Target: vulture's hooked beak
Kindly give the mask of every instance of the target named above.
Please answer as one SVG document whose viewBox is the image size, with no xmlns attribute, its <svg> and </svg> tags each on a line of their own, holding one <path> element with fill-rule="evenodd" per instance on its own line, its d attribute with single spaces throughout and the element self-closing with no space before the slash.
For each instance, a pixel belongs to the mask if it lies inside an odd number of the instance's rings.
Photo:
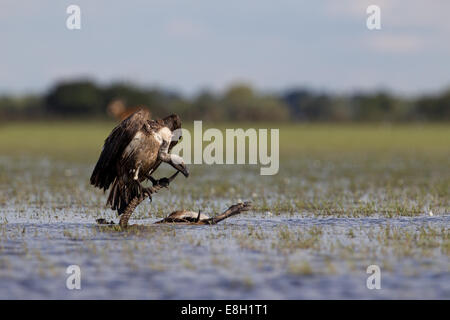
<svg viewBox="0 0 450 320">
<path fill-rule="evenodd" d="M 182 173 L 185 177 L 188 177 L 189 176 L 189 172 L 185 164 L 184 163 L 182 164 L 172 164 L 174 163 L 170 164 L 176 169 Z"/>
<path fill-rule="evenodd" d="M 180 172 L 186 177 L 190 176 L 189 175 L 189 172 L 182 158 L 176 155 L 171 155 L 171 158 L 170 165 Z"/>
</svg>

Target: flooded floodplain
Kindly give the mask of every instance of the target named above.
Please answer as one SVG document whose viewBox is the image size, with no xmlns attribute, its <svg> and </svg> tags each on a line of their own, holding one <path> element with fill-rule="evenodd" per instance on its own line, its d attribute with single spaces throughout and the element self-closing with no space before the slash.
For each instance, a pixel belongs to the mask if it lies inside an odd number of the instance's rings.
<svg viewBox="0 0 450 320">
<path fill-rule="evenodd" d="M 97 218 L 118 221 L 116 214 L 105 207 L 106 195 L 89 185 L 89 178 L 104 139 L 113 125 L 49 124 L 18 124 L 0 128 L 0 298 L 6 299 L 79 299 L 135 298 L 152 299 L 353 299 L 394 298 L 409 299 L 450 299 L 450 171 L 450 130 L 446 127 L 404 127 L 288 126 L 280 128 L 280 170 L 276 176 L 260 176 L 258 166 L 240 165 L 190 165 L 190 178 L 178 177 L 170 186 L 139 206 L 129 222 L 133 225 L 126 230 L 95 224 Z M 212 214 L 219 213 L 235 202 L 251 200 L 255 209 L 211 226 L 151 225 L 174 210 L 187 209 Z M 81 290 L 68 290 L 66 268 L 75 264 L 81 269 Z M 367 268 L 371 265 L 379 266 L 381 273 L 381 289 L 367 289 Z M 165 167 L 158 176 L 172 173 L 173 169 Z M 22 139 L 32 131 L 32 138 Z"/>
</svg>

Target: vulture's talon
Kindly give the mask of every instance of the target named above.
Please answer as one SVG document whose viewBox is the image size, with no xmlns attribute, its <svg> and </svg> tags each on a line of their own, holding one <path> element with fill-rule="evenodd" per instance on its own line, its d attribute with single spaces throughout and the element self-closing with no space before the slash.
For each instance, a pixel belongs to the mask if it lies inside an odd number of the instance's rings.
<svg viewBox="0 0 450 320">
<path fill-rule="evenodd" d="M 168 188 L 169 184 L 170 184 L 170 180 L 167 178 L 165 177 L 158 180 L 158 185 L 161 185 L 163 187 Z"/>
<path fill-rule="evenodd" d="M 148 197 L 150 201 L 151 203 L 152 201 L 152 194 L 156 191 L 152 189 L 154 188 L 144 188 L 143 194 L 145 199 L 147 197 Z"/>
<path fill-rule="evenodd" d="M 154 189 L 155 188 L 159 188 L 157 189 L 164 188 L 168 188 L 168 187 L 170 183 L 170 179 L 165 177 L 160 179 L 152 181 Z"/>
</svg>

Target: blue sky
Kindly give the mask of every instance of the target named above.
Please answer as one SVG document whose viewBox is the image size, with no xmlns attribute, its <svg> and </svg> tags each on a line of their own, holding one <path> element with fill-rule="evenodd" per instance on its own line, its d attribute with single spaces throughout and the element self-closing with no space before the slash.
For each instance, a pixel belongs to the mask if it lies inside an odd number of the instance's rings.
<svg viewBox="0 0 450 320">
<path fill-rule="evenodd" d="M 450 86 L 450 0 L 418 1 L 378 0 L 303 1 L 299 0 L 234 0 L 220 1 L 202 0 L 120 1 L 2 0 L 0 14 L 0 93 L 38 92 L 49 88 L 55 81 L 84 77 L 89 77 L 103 84 L 119 80 L 131 81 L 144 86 L 155 85 L 191 94 L 205 88 L 220 90 L 235 82 L 250 82 L 258 89 L 276 91 L 298 86 L 338 92 L 384 88 L 403 94 L 417 94 L 437 91 Z M 382 30 L 370 32 L 366 27 L 366 7 L 371 4 L 380 5 Z M 66 8 L 71 4 L 80 5 L 82 29 L 71 31 L 66 28 Z"/>
</svg>

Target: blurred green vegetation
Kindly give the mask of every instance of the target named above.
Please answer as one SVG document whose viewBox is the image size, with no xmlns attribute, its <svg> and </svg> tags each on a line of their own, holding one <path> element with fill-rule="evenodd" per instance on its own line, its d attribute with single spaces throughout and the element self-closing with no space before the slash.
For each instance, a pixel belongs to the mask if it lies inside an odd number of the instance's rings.
<svg viewBox="0 0 450 320">
<path fill-rule="evenodd" d="M 122 101 L 125 108 L 144 106 L 150 109 L 154 117 L 162 117 L 170 113 L 177 113 L 185 120 L 202 120 L 215 122 L 238 121 L 252 121 L 341 122 L 399 122 L 446 121 L 450 120 L 450 89 L 433 95 L 425 95 L 414 98 L 399 97 L 386 91 L 368 92 L 357 92 L 352 94 L 342 95 L 297 88 L 278 93 L 268 93 L 256 91 L 249 84 L 234 84 L 222 93 L 205 90 L 192 97 L 187 97 L 178 93 L 159 88 L 144 88 L 128 83 L 115 83 L 103 86 L 89 80 L 78 80 L 59 83 L 42 94 L 18 96 L 6 95 L 0 96 L 0 121 L 14 119 L 107 118 L 108 108 L 115 101 Z"/>
<path fill-rule="evenodd" d="M 209 123 L 203 124 L 203 131 L 210 127 L 216 127 L 224 131 L 227 128 L 269 128 L 279 129 L 280 135 L 280 142 L 279 146 L 281 159 L 293 159 L 300 157 L 320 156 L 324 154 L 343 155 L 348 156 L 352 154 L 378 157 L 398 155 L 409 156 L 413 161 L 414 157 L 429 158 L 450 158 L 450 126 L 443 124 L 403 124 L 395 125 L 373 124 L 326 124 L 258 123 Z M 110 121 L 37 121 L 33 122 L 13 122 L 0 124 L 0 155 L 14 155 L 43 156 L 78 161 L 83 160 L 92 162 L 96 160 L 101 150 L 104 140 L 117 123 Z M 193 136 L 193 122 L 185 121 L 182 126 L 190 131 Z M 209 144 L 205 141 L 203 147 Z"/>
</svg>

